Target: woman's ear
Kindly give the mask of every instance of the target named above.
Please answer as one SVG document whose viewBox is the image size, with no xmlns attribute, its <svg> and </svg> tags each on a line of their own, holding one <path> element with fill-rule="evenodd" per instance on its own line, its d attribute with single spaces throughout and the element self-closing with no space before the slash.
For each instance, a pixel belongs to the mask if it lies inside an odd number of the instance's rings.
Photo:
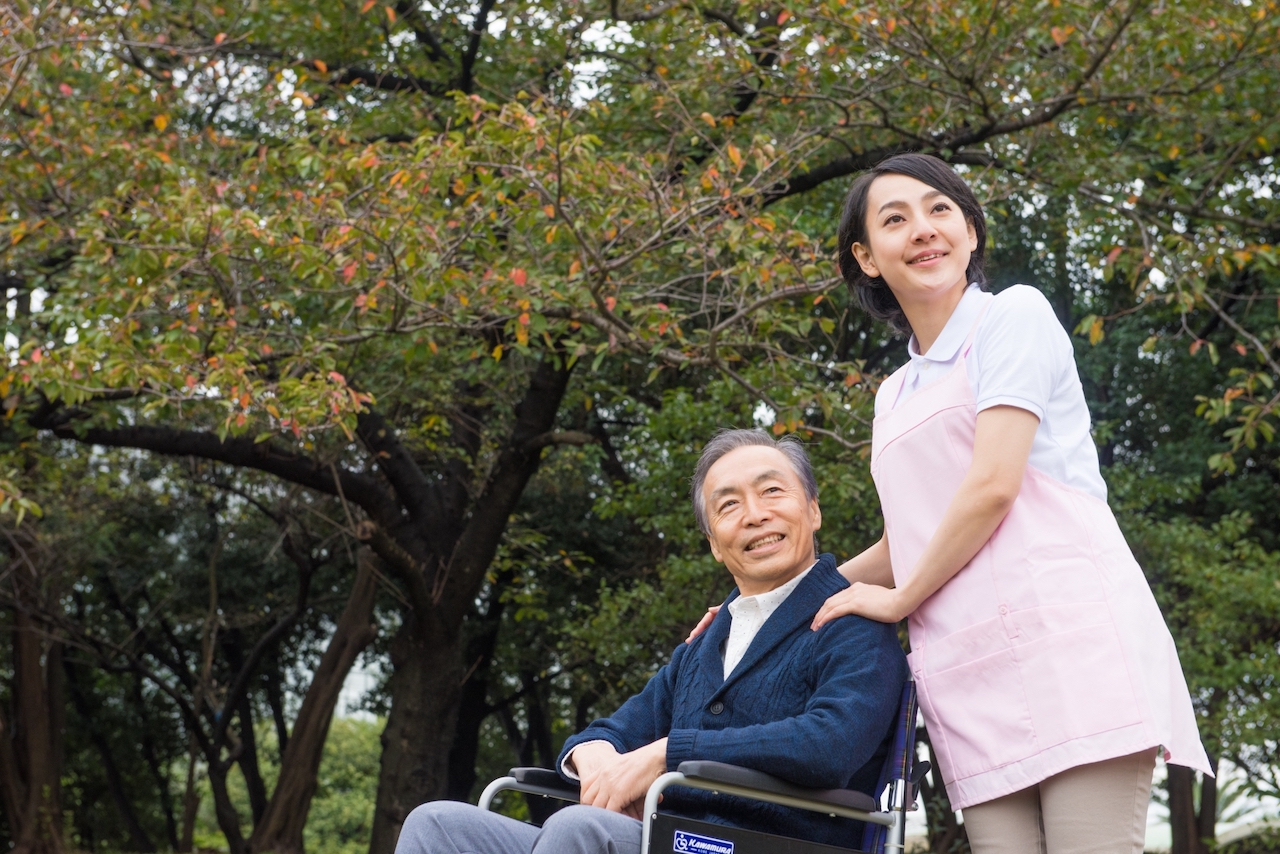
<svg viewBox="0 0 1280 854">
<path fill-rule="evenodd" d="M 878 267 L 873 260 L 869 248 L 860 242 L 854 242 L 851 247 L 851 252 L 865 275 L 873 279 L 879 277 Z"/>
<path fill-rule="evenodd" d="M 974 224 L 972 221 L 966 218 L 967 227 L 969 242 L 969 251 L 972 253 L 977 251 L 978 245 L 978 241 Z"/>
</svg>

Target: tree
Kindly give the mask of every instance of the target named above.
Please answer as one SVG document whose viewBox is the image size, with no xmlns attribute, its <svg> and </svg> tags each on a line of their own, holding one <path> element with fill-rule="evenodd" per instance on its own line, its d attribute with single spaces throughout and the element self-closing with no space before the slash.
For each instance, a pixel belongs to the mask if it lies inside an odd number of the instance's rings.
<svg viewBox="0 0 1280 854">
<path fill-rule="evenodd" d="M 372 851 L 387 851 L 408 808 L 446 791 L 463 674 L 464 624 L 528 485 L 555 448 L 622 442 L 629 424 L 594 433 L 571 427 L 599 372 L 624 378 L 627 395 L 662 376 L 693 390 L 730 380 L 783 429 L 823 438 L 841 464 L 854 466 L 869 437 L 869 394 L 893 342 L 836 298 L 829 241 L 842 180 L 896 150 L 930 150 L 964 167 L 992 201 L 1020 198 L 1053 215 L 1080 254 L 1134 279 L 1136 294 L 1214 310 L 1228 328 L 1253 300 L 1243 290 L 1230 305 L 1204 285 L 1204 271 L 1271 263 L 1261 242 L 1273 203 L 1247 188 L 1272 185 L 1270 90 L 1277 55 L 1273 5 L 1232 6 L 1211 13 L 1180 3 L 851 4 L 834 0 L 810 8 L 484 2 L 474 7 L 342 2 L 320 11 L 291 2 L 140 3 L 126 15 L 109 6 L 17 7 L 26 40 L 3 111 L 5 271 L 20 345 L 5 389 L 16 442 L 29 429 L 74 442 L 212 460 L 337 499 L 396 581 L 402 601 Z M 1266 340 L 1255 333 L 1237 343 L 1267 364 Z M 1246 443 L 1268 418 L 1265 405 L 1239 435 Z M 1083 326 L 1101 336 L 1112 314 L 1095 314 Z M 1266 385 L 1251 369 L 1237 398 Z"/>
</svg>

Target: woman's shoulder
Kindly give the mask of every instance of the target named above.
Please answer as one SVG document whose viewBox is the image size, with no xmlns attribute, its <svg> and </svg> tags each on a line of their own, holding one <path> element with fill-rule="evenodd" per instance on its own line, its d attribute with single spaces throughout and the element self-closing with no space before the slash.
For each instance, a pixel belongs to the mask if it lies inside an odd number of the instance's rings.
<svg viewBox="0 0 1280 854">
<path fill-rule="evenodd" d="M 1008 315 L 1017 314 L 1025 315 L 1029 313 L 1054 315 L 1052 306 L 1042 292 L 1036 287 L 1024 284 L 1015 284 L 993 295 L 990 314 Z"/>
<path fill-rule="evenodd" d="M 1016 284 L 993 295 L 989 309 L 979 329 L 979 337 L 986 337 L 994 333 L 1002 337 L 1010 335 L 1022 339 L 1037 339 L 1042 341 L 1044 336 L 1067 338 L 1066 332 L 1052 306 L 1042 292 L 1033 286 Z"/>
</svg>

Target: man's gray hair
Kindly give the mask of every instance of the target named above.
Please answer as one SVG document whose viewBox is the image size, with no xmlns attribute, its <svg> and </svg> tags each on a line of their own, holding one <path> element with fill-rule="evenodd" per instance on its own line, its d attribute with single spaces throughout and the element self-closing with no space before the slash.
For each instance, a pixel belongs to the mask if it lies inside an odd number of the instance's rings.
<svg viewBox="0 0 1280 854">
<path fill-rule="evenodd" d="M 728 453 L 741 447 L 760 446 L 773 448 L 781 452 L 788 460 L 803 486 L 806 498 L 811 501 L 818 499 L 818 488 L 809 458 L 800 439 L 790 435 L 775 439 L 761 429 L 726 429 L 718 432 L 706 443 L 699 458 L 692 480 L 691 495 L 696 521 L 703 534 L 709 537 L 711 533 L 704 501 L 703 487 L 707 474 L 712 466 Z"/>
</svg>

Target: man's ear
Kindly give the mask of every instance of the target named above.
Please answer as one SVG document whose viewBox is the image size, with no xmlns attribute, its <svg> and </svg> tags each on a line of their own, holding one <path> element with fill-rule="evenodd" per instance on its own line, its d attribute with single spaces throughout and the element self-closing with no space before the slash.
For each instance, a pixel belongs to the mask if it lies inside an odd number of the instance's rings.
<svg viewBox="0 0 1280 854">
<path fill-rule="evenodd" d="M 713 537 L 709 536 L 707 538 L 713 556 L 717 562 L 723 563 L 722 555 Z"/>
<path fill-rule="evenodd" d="M 820 506 L 816 498 L 810 501 L 811 513 L 813 520 L 813 529 L 815 532 L 821 529 L 822 516 Z"/>
<path fill-rule="evenodd" d="M 879 278 L 878 266 L 874 262 L 868 246 L 859 242 L 854 242 L 851 247 L 852 254 L 862 270 L 869 278 Z"/>
</svg>

